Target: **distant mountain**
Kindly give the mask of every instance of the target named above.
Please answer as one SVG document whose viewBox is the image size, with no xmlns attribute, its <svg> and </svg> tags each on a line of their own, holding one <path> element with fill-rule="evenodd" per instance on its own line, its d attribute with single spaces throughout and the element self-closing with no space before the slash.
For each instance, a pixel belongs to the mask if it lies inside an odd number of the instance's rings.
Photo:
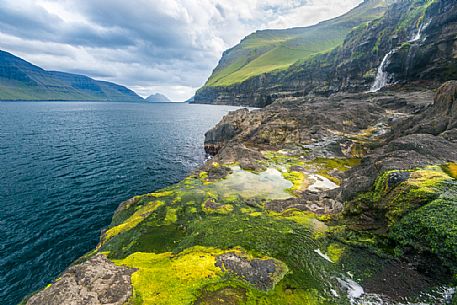
<svg viewBox="0 0 457 305">
<path fill-rule="evenodd" d="M 162 94 L 158 93 L 152 95 L 147 98 L 146 99 L 147 102 L 157 103 L 162 102 L 171 102 L 171 100 L 169 98 Z"/>
<path fill-rule="evenodd" d="M 54 71 L 47 71 L 5 51 L 0 51 L 0 100 L 61 100 L 65 101 L 76 100 L 115 101 L 131 101 L 140 102 L 144 100 L 133 91 L 123 86 L 108 82 L 95 80 L 86 76 Z"/>
</svg>

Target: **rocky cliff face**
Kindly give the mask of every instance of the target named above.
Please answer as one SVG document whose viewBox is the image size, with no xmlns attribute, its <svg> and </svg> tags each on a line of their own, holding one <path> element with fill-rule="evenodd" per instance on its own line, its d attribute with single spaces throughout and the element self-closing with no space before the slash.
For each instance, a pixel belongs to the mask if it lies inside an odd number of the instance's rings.
<svg viewBox="0 0 457 305">
<path fill-rule="evenodd" d="M 457 77 L 456 65 L 457 11 L 454 1 L 423 1 L 399 1 L 391 5 L 384 17 L 359 26 L 348 35 L 343 45 L 326 54 L 320 55 L 296 64 L 284 71 L 268 73 L 250 79 L 241 83 L 226 87 L 204 87 L 198 91 L 195 99 L 195 103 L 205 103 L 239 105 L 263 107 L 284 96 L 305 96 L 309 94 L 327 95 L 341 91 L 360 92 L 370 90 L 379 73 L 378 69 L 381 65 L 385 84 L 402 82 L 423 81 L 434 87 L 440 82 Z"/>
</svg>

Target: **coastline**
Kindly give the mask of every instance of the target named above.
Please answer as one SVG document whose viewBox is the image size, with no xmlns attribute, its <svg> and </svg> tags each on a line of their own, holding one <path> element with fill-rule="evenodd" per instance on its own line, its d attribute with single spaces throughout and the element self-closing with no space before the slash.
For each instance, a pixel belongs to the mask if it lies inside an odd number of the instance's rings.
<svg viewBox="0 0 457 305">
<path fill-rule="evenodd" d="M 408 133 L 410 121 L 425 121 L 442 114 L 435 113 L 441 102 L 455 102 L 448 94 L 455 82 L 443 86 L 432 107 L 429 93 L 420 92 L 421 100 L 413 93 L 379 93 L 370 103 L 362 103 L 364 95 L 348 95 L 332 98 L 345 100 L 345 110 L 334 108 L 336 104 L 316 99 L 306 111 L 289 106 L 250 111 L 240 110 L 231 113 L 206 135 L 205 149 L 215 156 L 194 173 L 175 185 L 152 193 L 134 197 L 120 205 L 114 215 L 112 225 L 104 231 L 96 250 L 64 272 L 62 277 L 23 304 L 37 304 L 66 301 L 81 297 L 108 296 L 111 304 L 123 304 L 128 300 L 136 304 L 213 304 L 215 299 L 236 304 L 253 301 L 268 304 L 281 304 L 296 300 L 297 304 L 356 304 L 375 298 L 397 301 L 413 297 L 419 291 L 429 291 L 430 296 L 445 299 L 452 295 L 451 280 L 438 270 L 435 276 L 422 275 L 408 260 L 408 254 L 400 262 L 394 253 L 401 249 L 401 238 L 398 246 L 386 250 L 382 246 L 386 239 L 396 237 L 381 232 L 385 224 L 366 214 L 366 199 L 373 182 L 376 187 L 370 196 L 410 198 L 411 194 L 428 194 L 424 206 L 433 205 L 435 198 L 446 201 L 441 186 L 454 187 L 452 156 L 445 150 L 446 156 L 441 155 L 440 145 L 456 145 L 437 137 L 420 143 L 433 146 L 434 150 L 416 157 L 417 149 L 408 144 L 419 131 Z M 402 147 L 411 147 L 412 167 L 403 169 L 391 154 L 387 159 L 382 145 Z M 365 169 L 382 158 L 386 164 L 380 175 L 364 177 Z M 391 214 L 384 214 L 387 220 L 400 226 L 399 213 L 412 214 L 411 210 L 399 210 L 393 205 Z M 305 124 L 298 131 L 295 113 L 307 113 L 314 131 Z M 400 103 L 384 103 L 389 94 L 392 101 L 398 101 L 398 94 L 403 97 Z M 443 264 L 438 260 L 429 261 L 432 269 Z M 305 138 L 312 133 L 314 140 L 302 146 Z M 72 289 L 87 292 L 82 295 L 71 294 Z M 382 277 L 389 277 L 389 285 L 383 285 Z M 323 115 L 331 120 L 318 121 Z M 166 292 L 173 286 L 173 295 Z M 385 190 L 375 185 L 387 185 Z M 273 121 L 269 113 L 275 113 Z"/>
</svg>

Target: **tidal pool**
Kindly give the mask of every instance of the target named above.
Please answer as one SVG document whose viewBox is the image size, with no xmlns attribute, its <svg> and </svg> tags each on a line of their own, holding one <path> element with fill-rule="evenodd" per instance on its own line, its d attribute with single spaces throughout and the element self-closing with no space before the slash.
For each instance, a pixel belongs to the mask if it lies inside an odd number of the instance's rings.
<svg viewBox="0 0 457 305">
<path fill-rule="evenodd" d="M 239 195 L 244 199 L 256 198 L 267 199 L 287 199 L 293 197 L 287 190 L 293 186 L 293 183 L 283 177 L 281 172 L 274 168 L 269 168 L 265 171 L 260 173 L 255 173 L 243 170 L 238 166 L 231 167 L 233 172 L 224 179 L 213 184 L 213 186 L 216 192 L 226 197 L 235 195 Z"/>
</svg>

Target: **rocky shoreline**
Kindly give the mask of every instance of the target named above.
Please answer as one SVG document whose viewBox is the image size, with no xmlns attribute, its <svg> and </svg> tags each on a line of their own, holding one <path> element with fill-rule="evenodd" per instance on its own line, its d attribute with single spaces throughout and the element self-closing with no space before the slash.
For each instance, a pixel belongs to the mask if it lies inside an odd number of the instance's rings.
<svg viewBox="0 0 457 305">
<path fill-rule="evenodd" d="M 213 157 L 181 182 L 156 192 L 135 197 L 121 204 L 113 216 L 112 224 L 103 232 L 98 247 L 65 271 L 59 279 L 23 302 L 30 305 L 93 304 L 272 304 L 350 305 L 377 304 L 457 304 L 456 288 L 457 284 L 457 81 L 448 81 L 456 78 L 457 5 L 451 0 L 393 1 L 383 17 L 355 27 L 341 46 L 293 65 L 288 69 L 253 77 L 230 87 L 203 87 L 194 98 L 196 103 L 228 104 L 264 107 L 256 110 L 242 109 L 230 113 L 205 135 L 205 151 Z"/>
<path fill-rule="evenodd" d="M 365 304 L 399 304 L 405 302 L 436 302 L 431 304 L 451 304 L 453 277 L 457 272 L 457 238 L 455 231 L 457 182 L 457 82 L 447 82 L 436 91 L 412 91 L 396 87 L 376 93 L 339 94 L 329 97 L 288 98 L 263 109 L 253 110 L 242 109 L 229 114 L 206 135 L 205 148 L 213 157 L 204 166 L 176 185 L 153 193 L 135 197 L 123 203 L 115 213 L 112 224 L 103 234 L 97 249 L 63 273 L 59 279 L 24 302 L 28 304 Z"/>
</svg>

